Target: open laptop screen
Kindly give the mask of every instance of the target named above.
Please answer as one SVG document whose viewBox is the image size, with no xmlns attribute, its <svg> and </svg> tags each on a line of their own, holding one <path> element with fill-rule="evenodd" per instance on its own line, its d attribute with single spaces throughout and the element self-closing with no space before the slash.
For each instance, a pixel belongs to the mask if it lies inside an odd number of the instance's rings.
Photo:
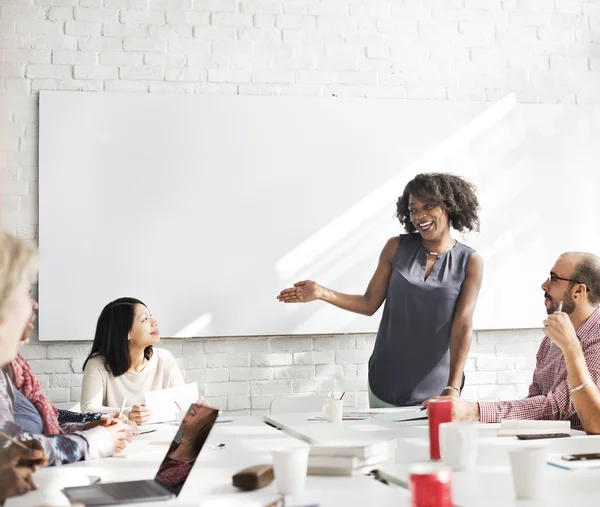
<svg viewBox="0 0 600 507">
<path fill-rule="evenodd" d="M 203 406 L 192 404 L 182 422 L 180 428 L 167 453 L 157 473 L 155 480 L 163 484 L 178 495 L 186 481 L 199 454 L 218 416 L 218 410 Z"/>
</svg>

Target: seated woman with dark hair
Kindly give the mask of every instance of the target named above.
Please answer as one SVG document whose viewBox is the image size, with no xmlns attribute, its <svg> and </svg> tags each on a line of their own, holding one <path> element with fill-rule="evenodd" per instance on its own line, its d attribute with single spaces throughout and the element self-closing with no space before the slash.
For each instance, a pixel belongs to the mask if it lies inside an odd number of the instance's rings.
<svg viewBox="0 0 600 507">
<path fill-rule="evenodd" d="M 105 306 L 99 317 L 91 352 L 84 363 L 84 373 L 81 400 L 81 411 L 109 413 L 118 412 L 125 397 L 127 405 L 123 411 L 131 420 L 140 425 L 148 422 L 151 416 L 150 410 L 144 405 L 146 392 L 183 385 L 183 380 L 175 359 L 167 350 L 152 348 L 161 340 L 157 322 L 144 303 L 135 298 L 119 298 Z"/>
</svg>

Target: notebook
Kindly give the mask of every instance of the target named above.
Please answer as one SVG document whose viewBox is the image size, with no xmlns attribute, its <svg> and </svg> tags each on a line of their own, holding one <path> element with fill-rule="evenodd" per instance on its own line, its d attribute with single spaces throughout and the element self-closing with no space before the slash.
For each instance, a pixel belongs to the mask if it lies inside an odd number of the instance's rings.
<svg viewBox="0 0 600 507">
<path fill-rule="evenodd" d="M 321 456 L 324 457 L 355 457 L 361 459 L 366 459 L 375 456 L 390 456 L 395 451 L 396 445 L 396 440 L 354 440 L 348 441 L 334 441 L 327 443 L 312 445 L 310 449 L 310 458 Z"/>
<path fill-rule="evenodd" d="M 567 470 L 585 470 L 595 468 L 600 468 L 600 459 L 595 459 L 575 461 L 568 461 L 561 458 L 566 454 L 557 454 L 553 453 L 548 455 L 547 463 L 553 466 Z"/>
<path fill-rule="evenodd" d="M 532 434 L 536 435 L 541 434 L 566 433 L 570 433 L 571 427 L 570 421 L 540 420 L 502 420 L 498 436 L 515 436 L 521 434 Z"/>
</svg>

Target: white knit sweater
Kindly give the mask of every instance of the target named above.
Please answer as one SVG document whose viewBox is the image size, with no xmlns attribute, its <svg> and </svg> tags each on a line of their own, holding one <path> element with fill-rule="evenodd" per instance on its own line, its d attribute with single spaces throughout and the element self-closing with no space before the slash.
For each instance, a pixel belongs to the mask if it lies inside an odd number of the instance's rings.
<svg viewBox="0 0 600 507">
<path fill-rule="evenodd" d="M 97 412 L 110 413 L 119 412 L 123 399 L 127 397 L 124 414 L 128 415 L 131 408 L 135 405 L 144 403 L 146 392 L 183 385 L 182 375 L 172 354 L 166 350 L 154 348 L 153 356 L 143 370 L 137 373 L 128 372 L 116 378 L 106 369 L 103 356 L 96 356 L 89 360 L 84 371 L 81 399 L 81 412 Z"/>
</svg>

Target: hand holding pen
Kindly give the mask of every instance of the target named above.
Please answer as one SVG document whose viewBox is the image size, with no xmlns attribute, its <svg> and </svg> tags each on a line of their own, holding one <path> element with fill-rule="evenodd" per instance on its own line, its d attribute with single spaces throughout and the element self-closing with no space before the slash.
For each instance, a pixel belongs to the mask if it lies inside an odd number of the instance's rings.
<svg viewBox="0 0 600 507">
<path fill-rule="evenodd" d="M 568 314 L 562 311 L 563 306 L 563 302 L 560 301 L 555 312 L 549 315 L 544 321 L 544 329 L 548 338 L 563 351 L 568 347 L 575 346 L 579 346 L 579 341 L 574 327 Z"/>
</svg>

